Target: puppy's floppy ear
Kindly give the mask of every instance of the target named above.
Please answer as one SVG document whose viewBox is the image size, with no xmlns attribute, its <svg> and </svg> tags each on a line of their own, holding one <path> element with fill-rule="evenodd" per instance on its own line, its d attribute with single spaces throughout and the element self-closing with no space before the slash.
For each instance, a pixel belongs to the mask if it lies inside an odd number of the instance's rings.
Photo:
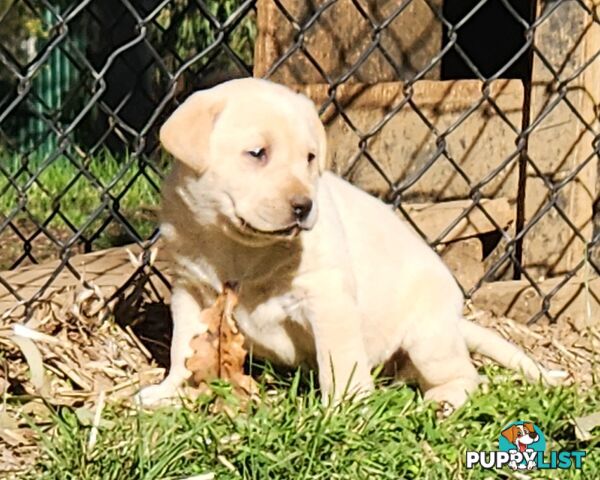
<svg viewBox="0 0 600 480">
<path fill-rule="evenodd" d="M 167 152 L 199 173 L 202 173 L 206 166 L 210 135 L 217 117 L 224 107 L 225 99 L 216 87 L 207 90 L 199 91 L 189 96 L 173 113 L 162 126 L 159 133 L 160 142 Z"/>
<path fill-rule="evenodd" d="M 517 427 L 513 425 L 513 426 L 510 427 L 501 432 L 501 435 L 505 437 L 510 443 L 514 443 L 516 438 L 517 438 Z"/>
<path fill-rule="evenodd" d="M 533 433 L 535 432 L 534 424 L 530 422 L 526 422 L 528 423 L 524 423 L 523 425 L 528 432 Z"/>
</svg>

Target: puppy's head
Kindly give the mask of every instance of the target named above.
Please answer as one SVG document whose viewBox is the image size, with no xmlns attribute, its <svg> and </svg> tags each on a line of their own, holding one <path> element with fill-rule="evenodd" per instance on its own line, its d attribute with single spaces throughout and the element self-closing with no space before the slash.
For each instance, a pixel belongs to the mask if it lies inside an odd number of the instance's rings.
<svg viewBox="0 0 600 480">
<path fill-rule="evenodd" d="M 324 128 L 311 101 L 285 87 L 264 80 L 252 79 L 237 79 L 191 95 L 172 115 L 160 129 L 160 139 L 164 148 L 199 178 L 195 187 L 185 193 L 194 200 L 195 207 L 213 211 L 226 230 L 245 237 L 281 239 L 295 236 L 299 231 L 312 229 L 317 219 L 316 191 L 318 178 L 324 166 L 326 153 L 326 138 Z"/>
<path fill-rule="evenodd" d="M 510 442 L 514 444 L 519 443 L 523 445 L 529 445 L 536 442 L 539 436 L 535 430 L 533 423 L 526 423 L 519 425 L 514 425 L 508 428 L 500 433 Z"/>
</svg>

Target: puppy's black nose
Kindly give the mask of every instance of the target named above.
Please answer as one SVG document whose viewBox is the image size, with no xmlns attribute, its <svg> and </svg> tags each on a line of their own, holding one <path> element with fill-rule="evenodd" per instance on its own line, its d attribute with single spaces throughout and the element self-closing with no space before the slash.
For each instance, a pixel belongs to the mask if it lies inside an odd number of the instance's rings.
<svg viewBox="0 0 600 480">
<path fill-rule="evenodd" d="M 290 200 L 294 216 L 297 221 L 302 221 L 306 220 L 312 208 L 313 204 L 312 200 L 308 197 L 303 195 L 294 195 Z"/>
</svg>

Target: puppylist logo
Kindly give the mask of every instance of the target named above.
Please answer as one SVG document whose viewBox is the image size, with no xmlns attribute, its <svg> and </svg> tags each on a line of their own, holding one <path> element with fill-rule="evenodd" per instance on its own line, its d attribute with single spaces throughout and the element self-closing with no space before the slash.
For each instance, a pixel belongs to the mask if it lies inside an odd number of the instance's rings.
<svg viewBox="0 0 600 480">
<path fill-rule="evenodd" d="M 541 429 L 531 422 L 517 421 L 509 424 L 500 432 L 498 443 L 498 451 L 466 451 L 466 469 L 472 469 L 477 466 L 486 469 L 500 468 L 507 467 L 513 470 L 553 469 L 581 469 L 586 451 L 549 451 L 546 455 L 546 442 Z"/>
</svg>

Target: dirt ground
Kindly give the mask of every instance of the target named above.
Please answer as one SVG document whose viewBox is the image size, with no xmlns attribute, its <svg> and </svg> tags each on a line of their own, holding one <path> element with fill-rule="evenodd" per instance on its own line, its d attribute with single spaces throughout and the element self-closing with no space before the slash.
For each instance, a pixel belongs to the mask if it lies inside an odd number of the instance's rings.
<svg viewBox="0 0 600 480">
<path fill-rule="evenodd" d="M 43 231 L 28 219 L 21 218 L 13 221 L 10 225 L 3 229 L 0 236 L 0 271 L 39 263 L 60 258 L 61 248 L 56 242 L 65 243 L 75 235 L 73 231 L 67 228 L 51 228 L 51 234 L 55 242 Z M 122 226 L 113 221 L 107 227 L 100 236 L 91 242 L 95 249 L 127 244 L 134 241 Z M 72 254 L 83 253 L 91 248 L 87 243 L 91 240 L 83 236 L 69 249 Z M 155 221 L 155 211 L 146 212 L 142 207 L 142 213 L 137 216 L 146 219 L 150 222 Z M 4 220 L 0 214 L 0 223 Z"/>
<path fill-rule="evenodd" d="M 26 248 L 24 239 L 29 239 L 38 232 L 38 228 L 30 222 L 22 220 L 14 222 L 13 227 L 8 227 L 3 230 L 0 236 L 0 244 L 3 246 L 0 249 L 0 270 L 4 270 L 12 268 L 15 262 L 19 261 L 19 266 L 24 266 L 33 264 L 34 262 L 31 257 L 38 263 L 58 258 L 60 251 L 59 247 L 41 231 L 32 239 L 29 252 L 30 256 L 26 255 Z M 60 242 L 68 240 L 72 233 L 66 230 L 53 230 L 52 235 Z M 83 245 L 75 245 L 75 252 L 79 253 L 83 252 Z"/>
</svg>

